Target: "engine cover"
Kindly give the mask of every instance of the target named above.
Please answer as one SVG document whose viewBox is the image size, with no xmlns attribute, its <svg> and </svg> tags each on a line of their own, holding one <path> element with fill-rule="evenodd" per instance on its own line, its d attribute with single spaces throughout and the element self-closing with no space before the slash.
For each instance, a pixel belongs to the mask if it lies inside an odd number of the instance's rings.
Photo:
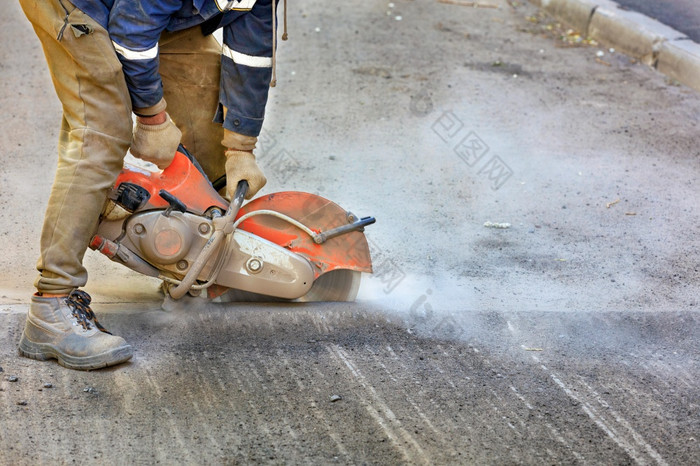
<svg viewBox="0 0 700 466">
<path fill-rule="evenodd" d="M 127 238 L 134 245 L 144 259 L 157 266 L 162 265 L 177 264 L 187 256 L 194 244 L 203 244 L 211 235 L 213 229 L 210 221 L 206 218 L 186 213 L 172 212 L 167 216 L 161 211 L 153 211 L 134 215 L 130 220 L 126 229 Z M 187 269 L 181 264 L 180 269 Z"/>
<path fill-rule="evenodd" d="M 197 280 L 204 281 L 213 280 L 216 285 L 291 299 L 300 297 L 308 292 L 314 281 L 314 270 L 307 259 L 274 243 L 242 230 L 235 230 L 222 244 L 202 270 Z M 125 229 L 126 235 L 121 244 L 173 278 L 181 279 L 189 270 L 213 233 L 214 227 L 212 221 L 205 217 L 188 213 L 172 212 L 167 216 L 161 211 L 150 211 L 135 214 L 129 219 Z"/>
</svg>

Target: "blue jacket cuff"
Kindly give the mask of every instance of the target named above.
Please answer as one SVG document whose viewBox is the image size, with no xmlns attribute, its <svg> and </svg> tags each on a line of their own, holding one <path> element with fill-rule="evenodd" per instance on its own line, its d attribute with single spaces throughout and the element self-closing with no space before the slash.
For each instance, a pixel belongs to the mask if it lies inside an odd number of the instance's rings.
<svg viewBox="0 0 700 466">
<path fill-rule="evenodd" d="M 229 109 L 226 113 L 226 119 L 223 118 L 224 113 L 222 104 L 219 104 L 214 120 L 214 122 L 222 124 L 224 128 L 247 136 L 257 137 L 260 133 L 263 125 L 264 118 L 251 118 L 242 116 L 235 113 Z"/>
</svg>

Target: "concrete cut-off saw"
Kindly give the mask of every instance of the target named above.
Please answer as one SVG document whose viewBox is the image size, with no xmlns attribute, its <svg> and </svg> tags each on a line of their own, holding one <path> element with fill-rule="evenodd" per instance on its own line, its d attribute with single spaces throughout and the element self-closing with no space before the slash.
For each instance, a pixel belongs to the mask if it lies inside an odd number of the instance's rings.
<svg viewBox="0 0 700 466">
<path fill-rule="evenodd" d="M 217 187 L 225 186 L 225 178 L 210 182 L 195 159 L 184 147 L 180 146 L 171 165 L 162 171 L 152 171 L 126 163 L 109 195 L 96 233 L 89 246 L 115 261 L 145 275 L 162 279 L 166 293 L 176 300 L 186 295 L 233 301 L 353 301 L 357 294 L 362 273 L 372 273 L 371 258 L 363 227 L 376 222 L 372 217 L 359 218 L 332 202 L 317 195 L 301 192 L 280 192 L 261 196 L 243 205 L 248 186 L 246 181 L 240 182 L 230 203 L 219 195 Z"/>
</svg>

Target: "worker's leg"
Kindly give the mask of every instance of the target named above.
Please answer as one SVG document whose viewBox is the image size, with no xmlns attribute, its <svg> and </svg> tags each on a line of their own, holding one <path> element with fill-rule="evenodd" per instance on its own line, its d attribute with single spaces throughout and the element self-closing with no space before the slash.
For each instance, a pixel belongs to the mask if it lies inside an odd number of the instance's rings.
<svg viewBox="0 0 700 466">
<path fill-rule="evenodd" d="M 90 296 L 76 288 L 85 285 L 88 275 L 82 264 L 84 253 L 93 234 L 108 191 L 117 177 L 131 139 L 131 116 L 130 101 L 120 64 L 105 30 L 66 0 L 19 0 L 42 45 L 56 92 L 63 106 L 63 116 L 58 147 L 58 163 L 41 234 L 41 255 L 37 265 L 39 276 L 35 284 L 39 293 L 33 296 L 18 351 L 24 356 L 41 360 L 53 358 L 66 367 L 89 370 L 118 364 L 132 357 L 132 349 L 122 338 L 103 332 L 89 306 Z"/>
<path fill-rule="evenodd" d="M 219 96 L 221 52 L 222 48 L 213 35 L 203 36 L 200 27 L 194 27 L 187 30 L 162 34 L 159 44 L 160 70 L 168 112 L 183 134 L 182 141 L 186 148 L 197 158 L 208 177 L 213 181 L 225 173 L 225 164 L 224 147 L 220 144 L 223 137 L 223 129 L 220 124 L 212 122 L 218 106 Z"/>
<path fill-rule="evenodd" d="M 82 264 L 83 257 L 94 231 L 108 191 L 121 169 L 124 156 L 130 144 L 132 128 L 130 99 L 121 68 L 106 30 L 66 0 L 21 0 L 21 5 L 41 41 L 56 92 L 63 106 L 63 119 L 59 140 L 57 169 L 48 204 L 41 237 L 41 255 L 37 267 L 40 273 L 35 285 L 40 292 L 57 294 L 66 293 L 86 284 L 88 274 Z"/>
</svg>

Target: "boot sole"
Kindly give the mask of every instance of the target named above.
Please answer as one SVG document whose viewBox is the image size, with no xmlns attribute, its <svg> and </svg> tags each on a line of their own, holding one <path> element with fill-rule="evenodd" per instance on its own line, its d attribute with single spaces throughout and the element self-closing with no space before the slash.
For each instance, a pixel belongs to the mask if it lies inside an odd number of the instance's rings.
<svg viewBox="0 0 700 466">
<path fill-rule="evenodd" d="M 131 359 L 133 355 L 132 347 L 129 345 L 125 345 L 100 354 L 83 357 L 72 356 L 64 354 L 59 350 L 50 344 L 36 343 L 29 340 L 23 335 L 19 345 L 18 351 L 21 356 L 37 360 L 44 361 L 51 359 L 56 359 L 59 365 L 70 369 L 79 370 L 91 370 L 103 368 L 119 364 Z"/>
</svg>

